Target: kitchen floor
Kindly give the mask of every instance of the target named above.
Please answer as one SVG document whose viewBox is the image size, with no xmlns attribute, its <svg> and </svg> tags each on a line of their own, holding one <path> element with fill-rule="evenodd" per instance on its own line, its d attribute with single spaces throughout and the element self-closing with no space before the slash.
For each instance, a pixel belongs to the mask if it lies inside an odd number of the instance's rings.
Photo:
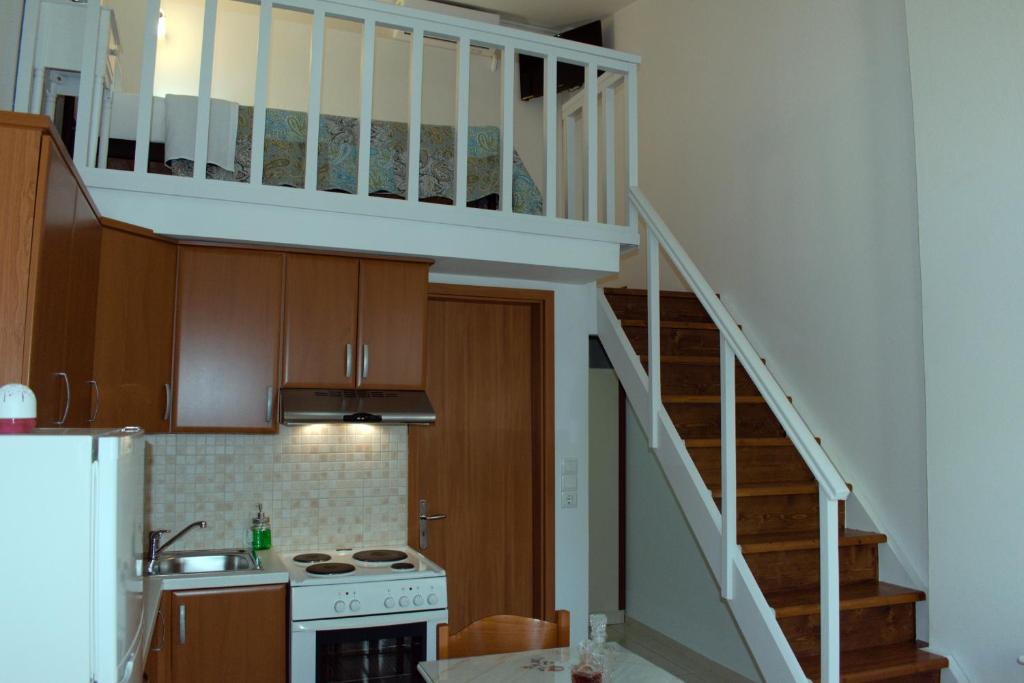
<svg viewBox="0 0 1024 683">
<path fill-rule="evenodd" d="M 710 660 L 656 631 L 640 623 L 627 618 L 625 624 L 610 624 L 607 628 L 608 640 L 616 642 L 684 681 L 684 683 L 753 683 L 750 680 Z"/>
</svg>

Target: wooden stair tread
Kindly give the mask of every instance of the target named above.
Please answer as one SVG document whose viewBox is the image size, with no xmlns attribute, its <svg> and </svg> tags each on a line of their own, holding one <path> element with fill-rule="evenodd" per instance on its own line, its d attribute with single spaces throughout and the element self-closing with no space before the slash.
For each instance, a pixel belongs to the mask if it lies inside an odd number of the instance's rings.
<svg viewBox="0 0 1024 683">
<path fill-rule="evenodd" d="M 782 447 L 793 446 L 792 441 L 786 437 L 777 438 L 769 437 L 762 437 L 758 438 L 741 438 L 737 439 L 737 447 Z M 695 448 L 721 448 L 721 439 L 713 438 L 696 438 L 684 440 L 685 446 Z"/>
<path fill-rule="evenodd" d="M 738 537 L 738 542 L 744 554 L 750 554 L 802 550 L 819 549 L 819 531 L 747 535 Z M 887 539 L 885 534 L 846 528 L 839 530 L 839 546 L 843 547 L 848 546 L 867 545 L 885 543 Z"/>
<path fill-rule="evenodd" d="M 717 331 L 718 329 L 714 323 L 696 322 L 682 322 L 667 320 L 661 320 L 661 328 L 700 330 L 710 330 Z M 647 327 L 649 323 L 645 320 L 635 319 L 623 319 L 621 322 L 622 327 Z"/>
<path fill-rule="evenodd" d="M 662 402 L 666 404 L 712 404 L 721 403 L 721 398 L 719 394 L 707 395 L 683 395 L 663 394 L 662 398 Z M 751 396 L 736 396 L 736 402 L 740 404 L 762 404 L 766 403 L 765 399 L 760 396 Z"/>
<path fill-rule="evenodd" d="M 841 654 L 840 659 L 841 679 L 842 683 L 870 683 L 876 681 L 895 680 L 899 677 L 941 670 L 948 666 L 948 658 L 922 650 L 928 643 L 917 641 L 848 651 Z M 820 658 L 816 656 L 798 659 L 805 673 L 814 681 L 819 681 L 820 665 Z"/>
<path fill-rule="evenodd" d="M 662 365 L 689 365 L 718 366 L 720 362 L 719 356 L 694 356 L 672 355 L 663 355 L 661 358 Z M 639 357 L 642 363 L 646 363 L 648 359 L 648 354 L 640 354 Z"/>
<path fill-rule="evenodd" d="M 737 485 L 737 498 L 813 494 L 818 494 L 818 484 L 814 481 L 799 481 L 795 482 L 770 483 Z M 721 497 L 721 487 L 716 485 L 711 488 L 712 496 L 717 499 Z"/>
<path fill-rule="evenodd" d="M 924 600 L 926 596 L 922 591 L 884 582 L 863 582 L 840 586 L 840 610 L 848 610 L 918 602 Z M 820 588 L 780 591 L 765 594 L 766 599 L 775 612 L 777 618 L 820 614 Z"/>
<path fill-rule="evenodd" d="M 647 298 L 649 292 L 645 289 L 625 288 L 604 288 L 604 293 L 607 294 L 619 295 L 640 296 Z M 697 296 L 693 292 L 671 291 L 664 290 L 660 292 L 661 297 L 676 298 L 684 298 L 697 300 Z"/>
</svg>

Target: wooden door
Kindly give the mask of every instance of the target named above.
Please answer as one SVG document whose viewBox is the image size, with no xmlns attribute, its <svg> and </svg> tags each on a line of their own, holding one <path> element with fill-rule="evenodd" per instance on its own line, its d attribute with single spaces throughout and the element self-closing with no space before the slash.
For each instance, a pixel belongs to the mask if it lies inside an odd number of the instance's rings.
<svg viewBox="0 0 1024 683">
<path fill-rule="evenodd" d="M 362 259 L 360 265 L 359 288 L 359 343 L 358 364 L 359 387 L 370 389 L 421 389 L 424 385 L 425 357 L 425 335 L 427 312 L 427 279 L 429 264 L 425 263 Z"/>
<path fill-rule="evenodd" d="M 65 365 L 71 380 L 72 402 L 68 421 L 71 426 L 80 427 L 92 426 L 101 399 L 94 379 L 93 368 L 100 253 L 102 234 L 98 218 L 83 190 L 76 185 L 75 218 L 71 250 L 70 273 L 67 306 L 67 327 L 65 347 Z"/>
<path fill-rule="evenodd" d="M 167 432 L 170 425 L 177 247 L 169 241 L 120 229 L 103 228 L 96 320 L 96 344 L 93 369 L 100 397 L 95 427 L 139 426 L 149 433 Z"/>
<path fill-rule="evenodd" d="M 283 253 L 227 248 L 188 246 L 179 249 L 174 430 L 197 432 L 272 432 L 276 430 L 276 409 L 282 308 Z"/>
<path fill-rule="evenodd" d="M 172 646 L 171 667 L 173 683 L 222 683 L 229 680 L 250 683 L 285 683 L 288 628 L 286 609 L 286 585 L 264 586 L 173 592 L 171 599 Z"/>
<path fill-rule="evenodd" d="M 355 388 L 357 309 L 358 305 L 359 261 L 351 258 L 317 255 L 287 254 L 286 261 L 284 363 L 283 386 L 310 388 Z"/>
<path fill-rule="evenodd" d="M 426 500 L 429 514 L 446 514 L 448 519 L 429 523 L 428 547 L 423 551 L 448 571 L 449 623 L 454 633 L 479 618 L 502 613 L 550 619 L 553 613 L 553 551 L 552 547 L 553 489 L 550 315 L 553 304 L 549 293 L 432 286 L 429 306 L 426 390 L 438 414 L 436 425 L 409 429 L 409 545 L 419 549 L 419 500 Z"/>
<path fill-rule="evenodd" d="M 29 384 L 36 396 L 39 427 L 53 427 L 61 425 L 65 410 L 69 408 L 71 381 L 65 361 L 65 341 L 67 334 L 67 307 L 76 199 L 78 189 L 74 175 L 64 162 L 54 143 L 44 137 L 38 185 L 41 201 L 37 204 L 35 236 L 39 243 L 36 257 L 34 310 L 31 333 L 32 345 L 29 375 Z"/>
</svg>

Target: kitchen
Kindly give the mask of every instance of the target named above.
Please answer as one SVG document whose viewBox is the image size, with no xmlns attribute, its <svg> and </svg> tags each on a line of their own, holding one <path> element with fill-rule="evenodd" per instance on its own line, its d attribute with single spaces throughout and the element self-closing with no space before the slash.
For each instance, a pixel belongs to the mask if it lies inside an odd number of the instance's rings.
<svg viewBox="0 0 1024 683">
<path fill-rule="evenodd" d="M 5 158 L 4 279 L 0 304 L 6 329 L 0 349 L 3 380 L 30 387 L 8 387 L 3 396 L 4 431 L 40 428 L 36 435 L 3 437 L 2 509 L 13 520 L 33 506 L 63 512 L 23 523 L 7 548 L 26 556 L 47 557 L 55 537 L 73 538 L 74 583 L 62 562 L 27 577 L 4 574 L 5 584 L 26 586 L 8 603 L 27 618 L 4 626 L 4 655 L 19 680 L 73 680 L 88 669 L 97 681 L 416 681 L 438 653 L 439 625 L 456 631 L 487 615 L 513 613 L 555 620 L 554 295 L 551 291 L 429 282 L 429 261 L 258 245 L 180 241 L 100 216 L 48 119 L 0 113 L 0 148 Z M 66 640 L 69 656 L 41 664 L 46 641 Z M 66 616 L 57 627 L 44 617 L 59 609 Z M 576 612 L 576 632 L 587 627 L 583 613 Z"/>
</svg>

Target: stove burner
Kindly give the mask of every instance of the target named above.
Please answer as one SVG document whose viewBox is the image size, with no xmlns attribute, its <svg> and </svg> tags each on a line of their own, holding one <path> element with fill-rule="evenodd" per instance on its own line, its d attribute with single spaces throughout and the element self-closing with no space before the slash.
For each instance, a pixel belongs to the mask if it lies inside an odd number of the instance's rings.
<svg viewBox="0 0 1024 683">
<path fill-rule="evenodd" d="M 293 557 L 293 561 L 304 564 L 329 561 L 331 559 L 329 555 L 322 553 L 305 553 L 303 554 L 299 554 Z"/>
<path fill-rule="evenodd" d="M 415 565 L 411 563 L 405 562 L 401 562 L 390 565 L 392 569 L 398 571 L 409 571 L 415 569 Z"/>
<path fill-rule="evenodd" d="M 353 556 L 353 559 L 364 562 L 375 563 L 393 563 L 400 562 L 407 559 L 408 555 L 404 552 L 393 550 L 375 549 L 356 552 Z"/>
<path fill-rule="evenodd" d="M 311 565 L 306 568 L 306 572 L 315 575 L 330 575 L 345 574 L 355 571 L 355 566 L 346 563 L 326 562 Z"/>
</svg>

